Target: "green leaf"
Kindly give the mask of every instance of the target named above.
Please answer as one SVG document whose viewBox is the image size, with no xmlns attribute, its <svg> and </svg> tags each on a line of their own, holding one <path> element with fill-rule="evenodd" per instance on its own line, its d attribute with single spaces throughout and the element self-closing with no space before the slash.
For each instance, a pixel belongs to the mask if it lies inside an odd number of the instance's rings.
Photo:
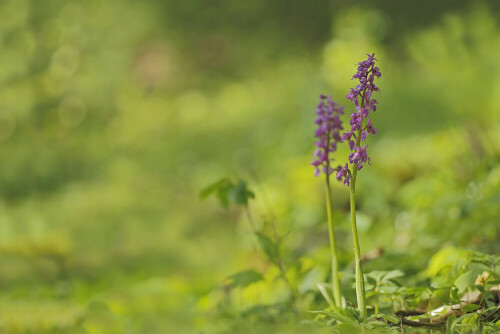
<svg viewBox="0 0 500 334">
<path fill-rule="evenodd" d="M 341 323 L 347 324 L 355 326 L 359 326 L 358 321 L 356 318 L 349 313 L 342 309 L 338 308 L 332 308 L 335 309 L 331 312 L 327 311 L 309 311 L 312 313 L 322 314 L 334 319 L 335 320 Z"/>
<path fill-rule="evenodd" d="M 385 281 L 386 281 L 401 277 L 405 275 L 401 270 L 393 270 L 388 272 L 384 275 L 382 280 Z"/>
<path fill-rule="evenodd" d="M 461 328 L 463 331 L 463 332 L 467 333 L 473 330 L 477 329 L 478 326 L 479 314 L 475 313 L 470 313 L 466 315 L 472 315 L 472 316 L 465 318 L 461 321 Z"/>
<path fill-rule="evenodd" d="M 382 327 L 388 325 L 384 322 L 379 320 L 371 320 L 365 323 L 368 325 L 376 326 L 378 327 Z"/>
<path fill-rule="evenodd" d="M 461 275 L 455 280 L 454 284 L 458 289 L 460 294 L 464 292 L 470 287 L 474 285 L 477 276 L 475 272 L 473 270 L 469 270 Z"/>
<path fill-rule="evenodd" d="M 219 200 L 220 204 L 225 208 L 229 207 L 230 201 L 229 203 L 228 192 L 229 188 L 230 190 L 230 185 L 227 185 L 223 187 L 220 187 L 217 191 L 216 195 Z"/>
<path fill-rule="evenodd" d="M 229 284 L 231 288 L 241 287 L 245 287 L 249 285 L 259 281 L 263 279 L 262 275 L 259 273 L 255 271 L 251 270 L 245 270 L 247 271 L 242 271 L 229 276 L 230 281 L 231 280 L 230 284 Z"/>
<path fill-rule="evenodd" d="M 400 323 L 400 319 L 397 317 L 393 315 L 382 314 L 378 314 L 377 316 L 384 319 L 385 320 L 394 324 L 398 324 Z"/>
<path fill-rule="evenodd" d="M 488 308 L 492 308 L 496 307 L 496 303 L 487 299 L 486 300 L 486 305 Z"/>
<path fill-rule="evenodd" d="M 335 304 L 327 289 L 327 285 L 324 283 L 318 283 L 317 286 L 320 292 L 328 303 L 330 307 L 335 307 Z"/>
<path fill-rule="evenodd" d="M 228 191 L 234 186 L 230 180 L 226 178 L 224 178 L 216 182 L 203 189 L 200 193 L 200 199 L 204 199 L 213 194 L 215 194 L 218 199 L 220 203 L 223 207 L 229 207 L 229 202 Z"/>
<path fill-rule="evenodd" d="M 446 283 L 432 283 L 431 286 L 432 288 L 433 286 L 434 290 L 440 290 L 449 289 L 453 287 L 453 285 Z"/>
<path fill-rule="evenodd" d="M 249 199 L 255 198 L 254 193 L 248 189 L 246 182 L 239 180 L 235 185 L 229 178 L 224 178 L 216 182 L 203 189 L 200 193 L 200 198 L 204 199 L 213 194 L 215 194 L 219 200 L 220 204 L 225 207 L 227 207 L 231 204 L 240 205 L 244 205 L 248 204 Z"/>
<path fill-rule="evenodd" d="M 452 333 L 455 328 L 455 327 L 461 323 L 465 325 L 469 324 L 477 319 L 478 315 L 477 313 L 467 313 L 454 320 L 451 327 Z"/>
<path fill-rule="evenodd" d="M 384 275 L 388 274 L 384 271 L 373 271 L 365 275 L 368 276 L 366 277 L 373 278 L 376 282 L 380 282 L 384 276 Z"/>
<path fill-rule="evenodd" d="M 424 287 L 410 287 L 405 290 L 405 293 L 408 295 L 414 295 L 416 296 L 426 292 L 426 288 Z"/>
<path fill-rule="evenodd" d="M 255 197 L 254 193 L 247 188 L 247 183 L 241 180 L 238 180 L 237 184 L 232 186 L 228 189 L 228 197 L 231 203 L 239 205 L 244 205 L 248 204 L 248 200 L 251 199 L 255 198 Z"/>
<path fill-rule="evenodd" d="M 461 311 L 464 313 L 468 313 L 476 310 L 480 308 L 481 308 L 481 306 L 474 304 L 467 304 L 461 308 Z"/>
<path fill-rule="evenodd" d="M 452 328 L 454 323 L 456 319 L 456 318 L 455 314 L 453 314 L 449 317 L 448 317 L 446 325 L 446 334 L 453 334 L 453 332 Z"/>
<path fill-rule="evenodd" d="M 334 327 L 334 329 L 337 333 L 348 334 L 358 334 L 360 331 L 359 327 L 352 324 L 342 323 L 340 323 Z"/>
<path fill-rule="evenodd" d="M 363 317 L 360 311 L 357 309 L 351 306 L 347 306 L 345 309 L 346 312 L 353 318 L 358 322 L 360 323 L 364 321 Z"/>
<path fill-rule="evenodd" d="M 224 178 L 212 184 L 201 190 L 200 194 L 200 198 L 203 199 L 207 198 L 209 196 L 217 191 L 223 186 L 226 184 L 228 184 L 228 179 L 226 178 Z"/>
<path fill-rule="evenodd" d="M 366 298 L 370 298 L 374 296 L 377 296 L 382 295 L 384 294 L 379 291 L 370 291 L 366 293 Z"/>
<path fill-rule="evenodd" d="M 269 238 L 263 234 L 257 231 L 256 235 L 258 239 L 259 244 L 264 253 L 268 256 L 271 261 L 275 262 L 277 259 L 279 255 L 279 250 L 277 245 Z"/>
<path fill-rule="evenodd" d="M 450 290 L 450 298 L 453 300 L 451 301 L 456 301 L 460 300 L 458 288 L 454 287 Z"/>
</svg>

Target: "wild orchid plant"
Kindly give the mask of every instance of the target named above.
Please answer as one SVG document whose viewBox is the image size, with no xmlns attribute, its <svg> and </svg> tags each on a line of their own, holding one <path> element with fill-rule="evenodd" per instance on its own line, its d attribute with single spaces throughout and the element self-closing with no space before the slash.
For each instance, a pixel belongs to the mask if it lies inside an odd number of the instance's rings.
<svg viewBox="0 0 500 334">
<path fill-rule="evenodd" d="M 360 83 L 345 96 L 355 104 L 356 112 L 351 114 L 350 124 L 351 128 L 340 137 L 340 132 L 343 128 L 339 115 L 343 114 L 343 109 L 328 96 L 320 95 L 321 100 L 316 110 L 317 117 L 315 123 L 319 126 L 314 136 L 320 139 L 314 144 L 317 148 L 314 154 L 314 160 L 312 164 L 315 168 L 315 176 L 319 176 L 321 171 L 325 174 L 326 188 L 327 211 L 332 262 L 332 287 L 336 306 L 341 307 L 341 294 L 338 273 L 338 265 L 333 228 L 330 179 L 329 177 L 335 170 L 337 179 L 350 187 L 351 220 L 355 258 L 356 291 L 358 307 L 364 319 L 366 316 L 366 299 L 361 261 L 360 249 L 356 223 L 355 190 L 357 172 L 362 169 L 365 163 L 371 163 L 367 153 L 367 145 L 361 146 L 361 142 L 365 141 L 369 134 L 376 135 L 377 131 L 369 118 L 370 111 L 375 112 L 377 101 L 371 98 L 373 92 L 379 91 L 373 80 L 381 76 L 380 69 L 374 65 L 376 60 L 373 53 L 365 61 L 358 63 L 358 70 L 352 79 L 358 79 Z M 337 143 L 347 141 L 351 152 L 349 156 L 349 163 L 334 169 L 331 165 L 333 159 L 330 155 L 337 149 Z"/>
<path fill-rule="evenodd" d="M 314 136 L 319 139 L 315 142 L 316 150 L 314 153 L 314 159 L 311 165 L 315 167 L 315 176 L 319 176 L 323 172 L 325 176 L 326 196 L 326 204 L 332 264 L 332 289 L 336 307 L 342 307 L 342 300 L 339 277 L 338 273 L 339 267 L 336 250 L 334 232 L 334 225 L 332 213 L 332 204 L 330 180 L 330 175 L 336 170 L 331 165 L 333 160 L 332 153 L 337 149 L 337 143 L 341 141 L 340 131 L 343 129 L 341 120 L 339 116 L 344 113 L 343 108 L 333 101 L 330 96 L 320 95 L 320 101 L 315 112 L 317 116 L 315 122 L 318 126 Z"/>
<path fill-rule="evenodd" d="M 346 97 L 354 103 L 357 112 L 351 114 L 351 120 L 350 121 L 351 129 L 342 135 L 342 141 L 348 141 L 351 152 L 349 156 L 350 169 L 348 164 L 339 169 L 336 176 L 338 180 L 344 180 L 344 184 L 350 186 L 351 223 L 353 239 L 355 258 L 356 291 L 358 307 L 365 319 L 366 317 L 366 299 L 360 251 L 356 221 L 355 196 L 355 191 L 357 172 L 362 169 L 365 163 L 371 163 L 367 153 L 367 145 L 361 146 L 361 142 L 365 141 L 369 134 L 376 135 L 377 131 L 371 122 L 370 116 L 370 112 L 375 112 L 377 101 L 371 98 L 373 93 L 380 90 L 374 83 L 374 78 L 380 78 L 381 74 L 378 67 L 375 66 L 376 59 L 372 53 L 365 61 L 358 63 L 357 73 L 352 77 L 359 80 L 359 84 L 349 92 Z"/>
</svg>

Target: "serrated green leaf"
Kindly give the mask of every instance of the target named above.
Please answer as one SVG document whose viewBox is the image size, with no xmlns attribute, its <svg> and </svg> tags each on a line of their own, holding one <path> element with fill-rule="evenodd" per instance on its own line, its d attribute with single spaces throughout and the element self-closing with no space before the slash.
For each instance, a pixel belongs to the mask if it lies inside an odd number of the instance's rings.
<svg viewBox="0 0 500 334">
<path fill-rule="evenodd" d="M 204 199 L 213 194 L 215 194 L 220 203 L 224 207 L 228 207 L 229 205 L 228 191 L 234 186 L 229 179 L 225 178 L 214 183 L 203 189 L 200 193 L 200 199 Z"/>
<path fill-rule="evenodd" d="M 312 311 L 312 313 L 317 313 L 324 314 L 331 318 L 332 318 L 341 323 L 350 324 L 354 326 L 359 326 L 359 322 L 354 315 L 344 309 L 339 308 L 335 307 L 332 307 L 332 311 Z"/>
<path fill-rule="evenodd" d="M 382 280 L 385 281 L 391 280 L 396 278 L 403 277 L 405 274 L 400 270 L 393 270 L 388 272 L 384 275 Z"/>
<path fill-rule="evenodd" d="M 200 194 L 200 198 L 203 199 L 207 198 L 209 196 L 217 191 L 224 185 L 228 183 L 228 179 L 227 178 L 223 178 L 212 184 L 208 186 L 201 190 Z"/>
<path fill-rule="evenodd" d="M 364 281 L 365 285 L 365 291 L 371 291 L 375 289 L 376 285 L 372 284 L 371 284 L 369 280 L 365 279 Z M 355 287 L 355 282 L 354 283 L 353 281 L 352 286 Z"/>
<path fill-rule="evenodd" d="M 271 261 L 275 262 L 277 259 L 279 255 L 279 250 L 277 245 L 269 238 L 263 234 L 257 231 L 256 235 L 258 239 L 259 244 L 264 253 L 266 254 Z"/>
<path fill-rule="evenodd" d="M 344 323 L 340 323 L 334 327 L 334 329 L 337 333 L 346 334 L 358 334 L 360 330 L 360 328 L 359 327 L 352 324 Z"/>
<path fill-rule="evenodd" d="M 359 323 L 363 322 L 364 321 L 363 316 L 359 310 L 351 306 L 347 306 L 345 309 L 345 311 L 350 317 L 354 319 Z"/>
<path fill-rule="evenodd" d="M 449 289 L 453 287 L 453 285 L 452 284 L 444 283 L 445 284 L 439 283 L 432 283 L 431 286 L 436 290 L 440 290 Z"/>
<path fill-rule="evenodd" d="M 461 308 L 461 311 L 464 313 L 468 313 L 476 310 L 482 307 L 478 306 L 480 305 L 472 304 L 467 304 Z"/>
<path fill-rule="evenodd" d="M 328 303 L 330 307 L 335 307 L 335 304 L 327 289 L 327 285 L 324 283 L 318 283 L 317 286 L 320 292 L 325 299 Z"/>
<path fill-rule="evenodd" d="M 371 320 L 367 322 L 366 323 L 366 324 L 374 326 L 386 326 L 386 323 L 382 321 L 378 320 Z"/>
<path fill-rule="evenodd" d="M 203 189 L 200 193 L 200 198 L 204 199 L 213 194 L 216 195 L 220 203 L 223 207 L 227 207 L 231 204 L 238 205 L 244 205 L 248 204 L 249 199 L 255 198 L 254 193 L 248 189 L 246 182 L 240 180 L 235 184 L 227 178 L 224 178 L 216 182 Z"/>
<path fill-rule="evenodd" d="M 459 294 L 458 288 L 454 287 L 450 290 L 450 297 L 452 300 L 453 301 L 458 301 L 460 299 Z"/>
<path fill-rule="evenodd" d="M 243 181 L 239 179 L 236 185 L 232 185 L 228 190 L 228 197 L 231 203 L 234 204 L 240 205 L 244 205 L 248 204 L 248 200 L 254 198 L 255 196 L 253 192 L 248 189 L 246 182 Z"/>
<path fill-rule="evenodd" d="M 309 311 L 310 313 L 321 314 L 333 319 L 341 323 L 344 323 L 353 325 L 357 325 L 357 322 L 354 320 L 346 316 L 336 312 L 322 311 Z"/>
<path fill-rule="evenodd" d="M 384 271 L 371 271 L 371 272 L 366 274 L 365 276 L 369 278 L 371 278 L 377 282 L 379 282 L 383 279 L 382 278 L 388 273 Z"/>
<path fill-rule="evenodd" d="M 249 285 L 257 282 L 263 279 L 262 275 L 259 273 L 255 271 L 251 270 L 246 270 L 234 274 L 228 277 L 229 281 L 230 280 L 229 286 L 232 288 L 241 287 L 245 287 Z"/>
<path fill-rule="evenodd" d="M 461 329 L 466 333 L 476 329 L 476 328 L 478 324 L 479 314 L 475 313 L 468 313 L 473 316 L 465 318 L 461 321 Z"/>
<path fill-rule="evenodd" d="M 231 186 L 227 185 L 223 187 L 221 187 L 217 190 L 216 195 L 221 205 L 226 208 L 229 206 L 230 202 L 229 203 L 228 193 L 228 189 L 230 189 L 230 187 Z"/>
<path fill-rule="evenodd" d="M 446 325 L 446 334 L 453 334 L 453 332 L 452 328 L 454 323 L 456 319 L 456 318 L 455 314 L 453 314 L 449 317 L 448 317 Z"/>
<path fill-rule="evenodd" d="M 366 298 L 370 298 L 374 296 L 382 295 L 382 293 L 378 291 L 370 291 L 366 293 Z"/>
<path fill-rule="evenodd" d="M 454 330 L 456 326 L 460 324 L 461 323 L 467 324 L 471 321 L 467 319 L 473 318 L 472 321 L 475 321 L 478 315 L 477 313 L 468 313 L 459 317 L 454 320 L 452 326 L 452 330 Z"/>
<path fill-rule="evenodd" d="M 460 294 L 464 292 L 470 287 L 474 285 L 477 276 L 473 270 L 469 270 L 461 275 L 455 280 L 454 284 L 458 289 Z"/>
<path fill-rule="evenodd" d="M 231 186 L 231 182 L 228 178 L 223 178 L 216 182 L 203 189 L 200 193 L 200 199 L 204 199 L 213 194 L 215 194 L 220 203 L 224 207 L 229 207 L 229 201 L 227 191 Z"/>
<path fill-rule="evenodd" d="M 398 324 L 400 323 L 400 319 L 397 317 L 393 315 L 383 314 L 378 314 L 377 316 L 384 319 L 385 320 L 394 324 Z"/>
<path fill-rule="evenodd" d="M 422 293 L 426 292 L 426 288 L 422 287 L 411 287 L 405 290 L 405 292 L 406 294 L 411 295 L 418 295 Z"/>
</svg>

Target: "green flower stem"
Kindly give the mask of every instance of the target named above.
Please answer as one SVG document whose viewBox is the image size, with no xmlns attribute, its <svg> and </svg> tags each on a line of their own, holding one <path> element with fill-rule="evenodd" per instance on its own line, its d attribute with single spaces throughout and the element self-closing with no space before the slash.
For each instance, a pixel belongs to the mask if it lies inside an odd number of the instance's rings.
<svg viewBox="0 0 500 334">
<path fill-rule="evenodd" d="M 361 263 L 361 258 L 359 242 L 357 228 L 356 219 L 355 196 L 355 189 L 357 173 L 358 163 L 354 163 L 353 166 L 352 176 L 350 186 L 350 198 L 351 218 L 351 222 L 352 230 L 355 261 L 356 294 L 357 298 L 358 308 L 362 314 L 365 320 L 367 316 L 366 303 L 366 297 L 365 290 L 363 273 Z M 361 128 L 358 132 L 357 137 L 356 146 L 360 146 L 361 134 Z"/>
<path fill-rule="evenodd" d="M 342 299 L 340 286 L 340 282 L 338 273 L 339 271 L 339 267 L 335 243 L 334 230 L 334 225 L 332 211 L 332 205 L 331 190 L 329 178 L 329 174 L 326 172 L 326 201 L 327 207 L 328 227 L 329 233 L 330 245 L 332 264 L 332 289 L 336 307 L 342 307 Z"/>
</svg>

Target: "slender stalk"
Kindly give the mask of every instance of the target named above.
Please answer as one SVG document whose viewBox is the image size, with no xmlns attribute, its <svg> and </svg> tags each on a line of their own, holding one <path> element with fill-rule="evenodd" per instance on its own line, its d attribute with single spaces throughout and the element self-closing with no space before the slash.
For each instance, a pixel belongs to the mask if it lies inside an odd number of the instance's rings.
<svg viewBox="0 0 500 334">
<path fill-rule="evenodd" d="M 428 291 L 429 296 L 428 307 L 429 319 L 429 323 L 433 324 L 432 323 L 432 307 L 431 300 L 432 302 L 433 291 L 431 290 Z M 430 333 L 432 333 L 432 329 L 430 329 Z"/>
<path fill-rule="evenodd" d="M 298 312 L 296 304 L 297 296 L 297 292 L 294 286 L 293 285 L 286 276 L 286 272 L 283 266 L 283 262 L 280 254 L 279 256 L 276 263 L 278 268 L 280 272 L 280 276 L 284 283 L 286 284 L 290 291 L 290 299 L 289 301 L 291 310 L 295 317 L 297 317 L 298 316 Z"/>
<path fill-rule="evenodd" d="M 363 273 L 361 263 L 361 258 L 359 242 L 357 228 L 356 219 L 355 196 L 355 190 L 356 180 L 358 168 L 358 163 L 354 163 L 353 166 L 352 176 L 350 186 L 350 197 L 351 219 L 351 223 L 353 239 L 353 244 L 355 259 L 355 268 L 356 288 L 356 292 L 358 308 L 365 319 L 367 315 L 366 304 L 366 299 L 364 281 Z M 356 146 L 360 146 L 361 136 L 361 128 L 358 132 L 357 137 Z"/>
<path fill-rule="evenodd" d="M 283 259 L 279 250 L 278 255 L 275 261 L 270 261 L 276 265 L 280 273 L 279 276 L 287 286 L 290 291 L 290 306 L 291 310 L 296 318 L 298 314 L 297 305 L 296 307 L 297 299 L 297 292 L 295 287 L 286 276 L 286 272 L 283 265 Z M 248 204 L 245 207 L 245 211 L 249 220 L 252 231 L 257 238 L 258 232 L 256 229 L 255 224 L 251 215 L 250 210 Z M 281 242 L 282 241 L 277 232 L 274 222 L 271 222 L 273 226 L 274 236 L 277 247 L 280 248 Z"/>
<path fill-rule="evenodd" d="M 339 270 L 339 266 L 338 261 L 335 243 L 334 230 L 334 226 L 332 210 L 332 205 L 331 190 L 329 178 L 329 174 L 326 172 L 326 199 L 327 211 L 328 225 L 330 245 L 332 264 L 332 289 L 335 302 L 337 307 L 342 307 L 342 299 L 340 286 L 340 282 L 338 274 Z"/>
</svg>

